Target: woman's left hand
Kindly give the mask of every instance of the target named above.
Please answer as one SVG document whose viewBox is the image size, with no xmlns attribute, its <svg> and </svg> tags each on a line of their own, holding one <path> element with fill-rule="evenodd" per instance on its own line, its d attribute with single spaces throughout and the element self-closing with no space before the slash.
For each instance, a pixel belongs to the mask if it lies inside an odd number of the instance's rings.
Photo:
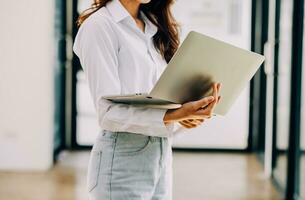
<svg viewBox="0 0 305 200">
<path fill-rule="evenodd" d="M 195 128 L 201 125 L 205 120 L 211 118 L 209 117 L 207 118 L 203 118 L 197 119 L 199 118 L 195 119 L 197 118 L 192 119 L 190 118 L 191 119 L 187 119 L 179 121 L 178 120 L 179 124 L 180 124 L 185 128 Z M 214 104 L 213 107 L 217 104 L 219 103 L 220 99 L 221 96 L 215 96 L 215 92 L 214 90 L 214 95 L 217 99 L 216 101 L 212 102 Z M 218 93 L 220 89 L 220 84 L 218 84 L 216 89 L 217 91 Z"/>
</svg>

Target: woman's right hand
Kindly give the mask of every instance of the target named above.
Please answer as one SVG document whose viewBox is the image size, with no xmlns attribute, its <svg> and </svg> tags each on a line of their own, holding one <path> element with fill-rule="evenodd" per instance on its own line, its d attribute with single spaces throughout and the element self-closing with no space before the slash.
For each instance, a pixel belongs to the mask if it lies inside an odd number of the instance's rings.
<svg viewBox="0 0 305 200">
<path fill-rule="evenodd" d="M 213 96 L 208 96 L 196 101 L 191 101 L 183 104 L 180 108 L 167 111 L 163 119 L 165 124 L 173 122 L 189 121 L 190 119 L 203 122 L 206 119 L 212 118 L 211 117 L 214 109 L 220 99 L 220 96 L 218 96 L 220 89 L 220 83 L 214 83 L 213 86 Z M 195 127 L 197 126 L 193 126 L 191 127 Z"/>
</svg>

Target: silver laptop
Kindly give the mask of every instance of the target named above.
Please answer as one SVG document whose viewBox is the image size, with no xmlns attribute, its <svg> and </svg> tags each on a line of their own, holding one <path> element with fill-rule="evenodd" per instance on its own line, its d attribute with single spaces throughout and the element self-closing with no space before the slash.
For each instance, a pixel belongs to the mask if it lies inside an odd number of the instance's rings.
<svg viewBox="0 0 305 200">
<path fill-rule="evenodd" d="M 104 96 L 103 98 L 119 103 L 123 103 L 132 104 L 137 106 L 157 108 L 172 109 L 179 108 L 183 103 L 200 99 L 206 96 L 211 95 L 213 82 L 218 82 L 222 83 L 222 88 L 220 92 L 222 99 L 214 110 L 214 114 L 225 115 L 229 110 L 231 106 L 264 61 L 265 57 L 253 52 L 236 47 L 232 45 L 191 30 L 170 61 L 152 90 L 148 93 L 142 93 L 123 95 Z"/>
</svg>

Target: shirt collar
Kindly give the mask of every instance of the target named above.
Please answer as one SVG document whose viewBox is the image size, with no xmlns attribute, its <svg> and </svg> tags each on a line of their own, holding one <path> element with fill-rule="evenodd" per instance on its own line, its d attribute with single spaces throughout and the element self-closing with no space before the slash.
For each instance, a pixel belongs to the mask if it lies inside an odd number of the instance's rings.
<svg viewBox="0 0 305 200">
<path fill-rule="evenodd" d="M 143 20 L 145 24 L 145 31 L 147 31 L 149 35 L 153 36 L 158 30 L 158 27 L 150 21 L 143 11 L 140 10 L 139 13 L 140 11 L 140 15 Z"/>
<path fill-rule="evenodd" d="M 119 0 L 112 0 L 108 2 L 107 3 L 105 6 L 108 10 L 113 18 L 116 22 L 119 22 L 128 17 L 130 17 L 133 21 L 132 17 Z M 152 23 L 146 16 L 143 11 L 140 10 L 140 15 L 144 21 L 145 25 L 145 31 L 151 36 L 152 36 L 156 33 L 158 29 L 157 26 Z"/>
<path fill-rule="evenodd" d="M 109 11 L 112 16 L 116 22 L 118 22 L 128 17 L 131 17 L 129 13 L 124 7 L 119 0 L 112 0 L 108 2 L 107 3 L 105 6 Z"/>
</svg>

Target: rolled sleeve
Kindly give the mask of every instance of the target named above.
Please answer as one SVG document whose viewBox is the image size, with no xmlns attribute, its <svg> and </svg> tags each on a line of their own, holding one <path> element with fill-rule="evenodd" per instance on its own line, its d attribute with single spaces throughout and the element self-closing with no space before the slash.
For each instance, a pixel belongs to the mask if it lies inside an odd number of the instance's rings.
<svg viewBox="0 0 305 200">
<path fill-rule="evenodd" d="M 111 110 L 105 113 L 104 117 L 101 122 L 100 122 L 103 128 L 114 131 L 123 132 L 125 131 L 130 132 L 147 135 L 154 136 L 164 137 L 168 137 L 172 136 L 173 124 L 165 125 L 163 119 L 166 111 L 165 109 L 147 108 L 134 107 L 132 105 L 116 104 L 111 106 Z"/>
</svg>

